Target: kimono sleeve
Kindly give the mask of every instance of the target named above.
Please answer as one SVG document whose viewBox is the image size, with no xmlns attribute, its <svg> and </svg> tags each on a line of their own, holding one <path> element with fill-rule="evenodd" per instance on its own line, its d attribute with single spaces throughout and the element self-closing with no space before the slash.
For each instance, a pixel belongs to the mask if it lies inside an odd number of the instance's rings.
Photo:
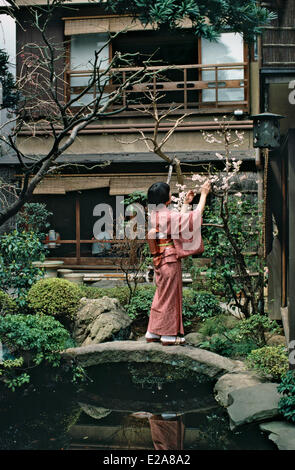
<svg viewBox="0 0 295 470">
<path fill-rule="evenodd" d="M 178 258 L 183 258 L 195 254 L 201 254 L 204 250 L 201 232 L 202 218 L 201 212 L 197 209 L 193 210 L 194 211 L 180 213 L 175 211 L 171 211 L 171 237 L 172 237 Z"/>
</svg>

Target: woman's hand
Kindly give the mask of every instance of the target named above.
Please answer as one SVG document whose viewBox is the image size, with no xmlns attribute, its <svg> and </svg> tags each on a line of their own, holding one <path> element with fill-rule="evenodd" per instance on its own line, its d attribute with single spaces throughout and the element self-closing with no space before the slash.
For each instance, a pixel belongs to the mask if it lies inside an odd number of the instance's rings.
<svg viewBox="0 0 295 470">
<path fill-rule="evenodd" d="M 211 190 L 211 184 L 209 180 L 207 180 L 201 187 L 201 194 L 205 194 L 207 196 Z"/>
<path fill-rule="evenodd" d="M 190 204 L 193 200 L 195 196 L 195 194 L 193 190 L 190 190 L 186 195 L 184 202 L 186 204 Z"/>
</svg>

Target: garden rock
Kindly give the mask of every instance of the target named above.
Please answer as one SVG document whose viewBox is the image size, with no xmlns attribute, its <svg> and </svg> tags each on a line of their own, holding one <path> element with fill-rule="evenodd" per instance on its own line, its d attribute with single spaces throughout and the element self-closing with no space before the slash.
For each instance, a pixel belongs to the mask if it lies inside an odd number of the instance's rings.
<svg viewBox="0 0 295 470">
<path fill-rule="evenodd" d="M 233 429 L 244 424 L 249 423 L 263 421 L 274 417 L 278 415 L 278 404 L 280 396 L 277 390 L 278 384 L 276 383 L 263 383 L 254 386 L 243 388 L 230 392 L 228 396 L 229 407 L 227 409 L 230 419 L 230 428 Z"/>
<path fill-rule="evenodd" d="M 196 347 L 201 343 L 208 339 L 207 337 L 197 332 L 194 332 L 190 333 L 185 336 L 186 342 L 188 344 L 192 346 L 196 346 Z"/>
<path fill-rule="evenodd" d="M 277 446 L 279 450 L 295 450 L 295 425 L 284 421 L 271 421 L 273 422 L 264 423 L 260 425 L 260 429 L 265 432 L 269 433 L 269 439 L 273 441 Z"/>
<path fill-rule="evenodd" d="M 286 346 L 286 340 L 285 336 L 281 335 L 273 335 L 268 338 L 268 336 L 266 333 L 266 337 L 267 345 L 270 346 L 278 346 L 283 345 L 281 346 Z"/>
<path fill-rule="evenodd" d="M 97 299 L 90 299 L 82 298 L 80 302 L 80 307 L 77 313 L 74 326 L 73 333 L 74 338 L 78 345 L 83 346 L 119 339 L 123 340 L 129 338 L 130 332 L 130 326 L 132 321 L 125 311 L 122 309 L 118 300 L 104 296 L 104 297 Z"/>
<path fill-rule="evenodd" d="M 254 372 L 248 371 L 237 373 L 229 373 L 222 376 L 216 383 L 214 388 L 215 396 L 216 401 L 223 407 L 227 407 L 229 404 L 229 394 L 236 390 L 254 386 L 265 382 L 265 380 L 258 376 Z"/>
</svg>

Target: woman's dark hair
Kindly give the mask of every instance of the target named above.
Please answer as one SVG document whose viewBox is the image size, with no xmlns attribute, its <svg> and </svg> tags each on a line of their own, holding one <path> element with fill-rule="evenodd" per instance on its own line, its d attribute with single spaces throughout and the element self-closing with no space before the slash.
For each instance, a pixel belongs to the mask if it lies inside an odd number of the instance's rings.
<svg viewBox="0 0 295 470">
<path fill-rule="evenodd" d="M 148 203 L 151 204 L 165 204 L 169 199 L 170 190 L 170 186 L 166 183 L 160 182 L 156 183 L 154 183 L 148 190 L 147 197 L 148 195 Z"/>
</svg>

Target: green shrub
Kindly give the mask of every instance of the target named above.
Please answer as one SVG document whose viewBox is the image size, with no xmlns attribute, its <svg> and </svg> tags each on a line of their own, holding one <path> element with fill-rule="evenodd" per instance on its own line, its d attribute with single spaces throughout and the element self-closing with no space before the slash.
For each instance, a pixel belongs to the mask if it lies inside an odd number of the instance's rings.
<svg viewBox="0 0 295 470">
<path fill-rule="evenodd" d="M 265 346 L 261 348 L 251 351 L 247 358 L 247 364 L 249 367 L 257 370 L 268 375 L 271 375 L 274 380 L 279 380 L 287 373 L 288 369 L 288 357 L 286 349 L 284 346 Z"/>
<path fill-rule="evenodd" d="M 6 360 L 0 367 L 0 373 L 2 380 L 7 386 L 13 390 L 24 383 L 28 383 L 30 379 L 31 370 L 43 363 L 57 369 L 61 364 L 61 357 L 59 351 L 68 347 L 75 346 L 67 330 L 56 320 L 50 316 L 44 315 L 16 314 L 12 315 L 8 314 L 2 318 L 0 324 L 0 340 L 9 350 L 13 356 L 12 360 Z M 82 373 L 82 369 L 73 367 L 72 371 L 74 380 Z"/>
<path fill-rule="evenodd" d="M 4 291 L 0 290 L 0 314 L 3 315 L 8 314 L 12 314 L 17 312 L 17 305 L 15 301 L 6 293 Z"/>
<path fill-rule="evenodd" d="M 237 327 L 239 320 L 231 315 L 224 314 L 220 314 L 220 315 L 204 320 L 198 332 L 206 336 L 211 336 L 214 334 L 220 334 Z"/>
<path fill-rule="evenodd" d="M 37 279 L 43 276 L 43 270 L 37 267 L 32 263 L 35 261 L 44 261 L 45 257 L 45 248 L 38 236 L 33 232 L 20 232 L 16 230 L 0 237 L 0 282 L 1 288 L 5 291 L 12 289 L 15 291 L 17 304 L 22 307 L 26 307 L 26 298 L 27 292 Z"/>
<path fill-rule="evenodd" d="M 46 209 L 46 204 L 42 203 L 25 203 L 21 211 L 17 214 L 16 219 L 17 226 L 19 230 L 32 231 L 36 233 L 42 240 L 45 236 L 45 232 L 49 229 L 50 225 L 48 221 L 48 218 L 53 215 L 53 214 Z"/>
<path fill-rule="evenodd" d="M 262 347 L 266 345 L 266 339 L 265 334 L 267 331 L 271 335 L 279 333 L 280 329 L 275 321 L 269 319 L 267 316 L 263 315 L 256 314 L 247 319 L 243 320 L 239 323 L 239 328 L 241 337 L 245 339 L 250 339 L 256 343 L 258 347 Z"/>
<path fill-rule="evenodd" d="M 294 423 L 295 423 L 295 370 L 290 370 L 283 376 L 281 382 L 278 387 L 278 391 L 282 396 L 279 401 L 278 407 L 279 413 L 283 415 L 285 419 Z"/>
<path fill-rule="evenodd" d="M 195 292 L 194 290 L 190 290 L 190 292 L 187 296 L 184 296 L 183 309 L 183 314 L 186 319 L 195 318 L 199 318 L 203 320 L 222 314 L 222 310 L 219 304 L 219 300 L 212 293 L 204 292 Z"/>
<path fill-rule="evenodd" d="M 126 305 L 126 310 L 128 314 L 132 319 L 136 319 L 137 317 L 144 316 L 149 316 L 152 302 L 156 290 L 155 286 L 138 286 L 135 295 L 131 299 L 129 305 Z"/>
<path fill-rule="evenodd" d="M 124 306 L 128 303 L 129 294 L 129 290 L 127 286 L 118 287 L 104 288 L 95 287 L 87 286 L 80 286 L 81 297 L 85 297 L 89 299 L 96 299 L 105 296 L 118 299 L 121 305 Z"/>
<path fill-rule="evenodd" d="M 54 316 L 61 321 L 73 319 L 78 309 L 79 301 L 81 297 L 81 292 L 78 286 L 65 279 L 51 278 L 45 278 L 47 279 L 42 279 L 36 282 L 29 291 L 27 296 L 28 306 L 37 314 Z"/>
<path fill-rule="evenodd" d="M 14 355 L 24 351 L 30 351 L 34 353 L 41 353 L 45 354 L 48 352 L 57 351 L 73 344 L 68 331 L 55 319 L 50 316 L 44 315 L 32 315 L 16 314 L 14 315 L 7 315 L 2 318 L 0 324 L 0 339 L 9 349 L 13 350 Z"/>
<path fill-rule="evenodd" d="M 185 327 L 190 325 L 193 318 L 205 318 L 205 315 L 211 316 L 216 315 L 221 313 L 217 298 L 211 294 L 203 293 L 197 293 L 191 289 L 185 289 L 183 292 L 183 323 Z M 134 296 L 133 296 L 129 305 L 125 305 L 127 312 L 132 319 L 135 319 L 140 316 L 149 316 L 152 303 L 155 293 L 157 287 L 149 285 L 147 286 L 142 285 L 138 286 Z M 200 311 L 202 315 L 199 315 Z"/>
<path fill-rule="evenodd" d="M 247 356 L 252 350 L 257 348 L 257 344 L 250 339 L 246 340 L 241 338 L 238 328 L 234 328 L 227 332 L 220 334 L 215 334 L 208 340 L 201 343 L 199 347 L 216 353 L 226 357 L 241 358 Z"/>
<path fill-rule="evenodd" d="M 260 315 L 253 315 L 249 319 L 239 320 L 236 321 L 236 325 L 232 324 L 233 328 L 229 325 L 223 324 L 223 320 L 224 316 L 223 315 L 212 320 L 213 324 L 213 327 L 207 319 L 204 324 L 204 328 L 200 328 L 199 332 L 207 336 L 213 333 L 213 337 L 201 344 L 200 347 L 204 348 L 216 353 L 230 357 L 243 357 L 248 355 L 251 351 L 265 346 L 265 333 L 276 334 L 280 329 L 275 321 L 270 320 L 268 317 Z M 218 334 L 218 337 L 214 335 L 214 333 Z"/>
</svg>

